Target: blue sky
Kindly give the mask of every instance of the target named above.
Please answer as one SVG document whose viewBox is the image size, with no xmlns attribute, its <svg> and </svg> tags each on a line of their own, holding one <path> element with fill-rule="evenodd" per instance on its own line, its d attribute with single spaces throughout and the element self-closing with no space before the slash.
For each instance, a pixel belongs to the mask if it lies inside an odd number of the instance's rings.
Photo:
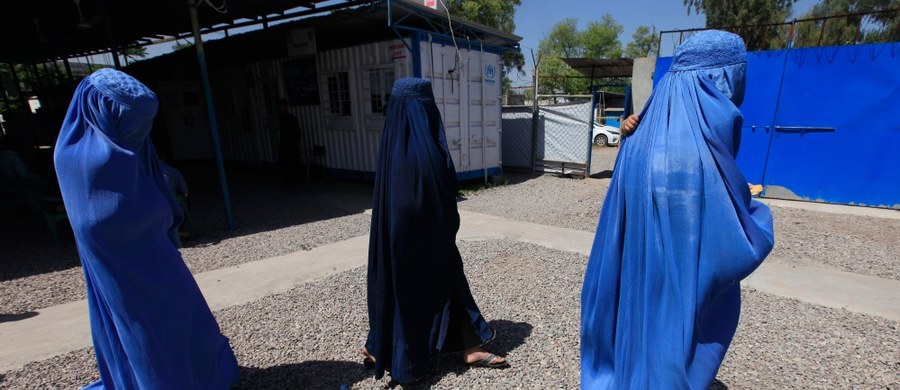
<svg viewBox="0 0 900 390">
<path fill-rule="evenodd" d="M 624 48 L 638 25 L 656 26 L 656 31 L 704 27 L 706 17 L 692 13 L 688 15 L 682 0 L 522 0 L 522 4 L 517 10 L 515 19 L 516 27 L 515 33 L 524 39 L 519 43 L 526 60 L 526 75 L 511 74 L 513 85 L 530 85 L 532 64 L 531 55 L 532 48 L 536 53 L 540 41 L 550 32 L 554 24 L 563 19 L 572 17 L 578 19 L 580 28 L 584 28 L 589 21 L 598 20 L 605 13 L 611 14 L 616 21 L 623 25 L 623 31 L 619 38 Z M 809 10 L 818 1 L 814 0 L 801 0 L 793 6 L 795 17 Z"/>
<path fill-rule="evenodd" d="M 515 18 L 516 28 L 515 33 L 523 38 L 520 45 L 526 60 L 525 74 L 521 75 L 515 73 L 510 75 L 515 86 L 530 85 L 532 64 L 531 50 L 537 51 L 539 41 L 549 33 L 555 23 L 569 17 L 576 18 L 579 22 L 579 27 L 584 28 L 589 21 L 598 20 L 605 13 L 611 14 L 615 20 L 623 26 L 623 31 L 619 38 L 624 48 L 638 25 L 656 26 L 657 31 L 703 27 L 705 23 L 705 17 L 692 12 L 689 16 L 686 8 L 681 0 L 522 0 L 522 5 L 518 7 Z M 799 16 L 811 8 L 819 0 L 799 0 L 794 6 L 794 17 Z M 151 56 L 169 52 L 174 42 L 147 47 Z M 222 38 L 225 33 L 218 33 L 203 37 L 205 40 Z M 234 34 L 247 29 L 239 29 L 231 32 Z"/>
</svg>

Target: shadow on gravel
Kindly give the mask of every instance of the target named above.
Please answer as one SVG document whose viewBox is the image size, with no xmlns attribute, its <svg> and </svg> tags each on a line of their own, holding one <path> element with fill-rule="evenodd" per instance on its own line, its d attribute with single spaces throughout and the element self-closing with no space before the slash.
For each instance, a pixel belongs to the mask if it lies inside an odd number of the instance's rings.
<svg viewBox="0 0 900 390">
<path fill-rule="evenodd" d="M 726 385 L 722 382 L 717 379 L 711 386 L 709 390 L 728 390 L 728 386 Z"/>
<path fill-rule="evenodd" d="M 191 237 L 182 241 L 185 247 L 214 245 L 222 240 L 304 224 L 358 214 L 371 207 L 373 188 L 373 182 L 342 180 L 316 175 L 308 183 L 304 180 L 298 188 L 286 189 L 281 187 L 279 178 L 273 169 L 257 166 L 227 166 L 227 175 L 236 229 L 231 231 L 227 229 L 221 190 L 214 165 L 207 163 L 183 162 L 174 164 L 183 173 L 190 189 Z M 58 224 L 62 238 L 59 246 L 52 244 L 46 224 L 42 219 L 24 212 L 16 222 L 6 216 L 4 210 L 0 209 L 0 281 L 64 270 L 80 266 L 71 230 L 64 221 Z"/>
<path fill-rule="evenodd" d="M 596 179 L 607 179 L 611 178 L 613 174 L 613 170 L 603 170 L 605 171 L 598 172 L 591 175 L 590 176 L 591 178 Z"/>
<path fill-rule="evenodd" d="M 29 312 L 13 314 L 6 314 L 0 313 L 0 323 L 7 322 L 13 322 L 18 321 L 37 316 L 39 313 L 32 311 Z"/>
<path fill-rule="evenodd" d="M 488 323 L 496 330 L 496 336 L 494 340 L 485 345 L 485 349 L 491 352 L 508 358 L 511 365 L 516 365 L 515 356 L 509 356 L 510 352 L 522 345 L 532 332 L 533 326 L 524 322 L 515 322 L 504 320 L 495 320 Z M 432 368 L 423 379 L 412 384 L 402 385 L 394 387 L 401 390 L 420 389 L 431 389 L 444 377 L 450 374 L 457 375 L 462 375 L 471 368 L 464 364 L 460 352 L 438 356 Z M 477 370 L 484 370 L 488 368 L 473 368 Z"/>
<path fill-rule="evenodd" d="M 246 389 L 251 389 L 255 390 L 264 389 L 280 390 L 285 389 L 340 389 L 342 385 L 346 384 L 348 388 L 356 383 L 370 378 L 372 372 L 367 372 L 361 363 L 345 361 L 308 361 L 296 364 L 288 364 L 265 368 L 240 367 L 240 373 L 241 377 L 237 385 L 233 386 L 231 390 Z"/>
</svg>

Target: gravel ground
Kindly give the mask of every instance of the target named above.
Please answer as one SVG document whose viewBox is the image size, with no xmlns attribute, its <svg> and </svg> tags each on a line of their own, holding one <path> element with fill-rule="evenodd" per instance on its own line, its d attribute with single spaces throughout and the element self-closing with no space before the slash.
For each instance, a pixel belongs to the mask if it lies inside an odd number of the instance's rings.
<svg viewBox="0 0 900 390">
<path fill-rule="evenodd" d="M 792 208 L 772 207 L 775 222 L 776 244 L 769 261 L 779 261 L 791 263 L 827 265 L 844 271 L 889 279 L 900 280 L 900 220 L 825 213 Z M 494 215 L 516 220 L 592 232 L 596 231 L 600 209 L 608 188 L 609 179 L 580 180 L 549 175 L 536 176 L 511 173 L 506 176 L 512 185 L 492 187 L 468 193 L 465 200 L 459 204 L 460 209 Z M 599 177 L 610 177 L 619 148 L 593 147 L 593 172 L 607 172 Z"/>
<path fill-rule="evenodd" d="M 185 262 L 194 274 L 304 250 L 368 234 L 370 216 L 361 213 L 371 204 L 372 184 L 329 180 L 319 181 L 308 187 L 294 190 L 273 189 L 269 183 L 276 179 L 255 172 L 238 170 L 232 177 L 233 207 L 237 229 L 231 232 L 225 229 L 216 182 L 200 175 L 192 197 L 193 238 L 186 240 L 182 253 Z M 19 235 L 19 240 L 0 239 L 0 314 L 18 314 L 85 298 L 85 287 L 79 260 L 69 231 L 62 247 L 48 246 L 43 235 L 35 234 L 29 229 Z"/>
<path fill-rule="evenodd" d="M 508 240 L 461 243 L 470 282 L 484 314 L 500 332 L 491 349 L 509 356 L 514 366 L 507 370 L 467 370 L 455 356 L 441 357 L 424 383 L 409 388 L 575 388 L 578 382 L 578 301 L 584 257 Z M 750 290 L 744 292 L 743 321 L 714 388 L 747 389 L 770 388 L 900 388 L 900 323 L 808 304 Z M 243 370 L 239 388 L 335 388 L 346 382 L 363 389 L 382 386 L 367 377 L 357 353 L 366 331 L 364 269 L 356 269 L 251 303 L 216 312 L 224 332 L 231 338 Z M 194 235 L 182 252 L 192 272 L 202 272 L 315 247 L 367 234 L 369 217 L 361 212 L 371 205 L 371 184 L 328 180 L 297 190 L 272 190 L 273 177 L 242 171 L 231 177 L 237 231 L 224 231 L 215 177 L 187 177 L 194 186 Z M 899 280 L 900 221 L 866 217 L 838 215 L 774 206 L 777 245 L 769 260 L 821 264 L 856 273 Z M 507 174 L 510 185 L 480 189 L 471 184 L 459 208 L 513 219 L 593 232 L 618 148 L 594 148 L 594 179 L 582 180 L 543 175 Z M 42 238 L 17 227 L 0 227 L 0 314 L 15 314 L 84 298 L 83 279 L 74 246 L 48 247 Z M 71 388 L 97 379 L 92 352 L 89 348 L 31 364 L 20 370 L 0 374 L 0 388 Z"/>
<path fill-rule="evenodd" d="M 578 338 L 579 292 L 586 258 L 580 255 L 507 240 L 492 240 L 460 243 L 472 290 L 486 318 L 498 331 L 498 338 L 487 348 L 509 357 L 513 367 L 506 370 L 467 369 L 455 354 L 437 358 L 423 382 L 398 388 L 474 389 L 491 388 L 578 388 Z M 898 369 L 900 365 L 900 323 L 892 321 L 808 304 L 745 289 L 741 326 L 717 378 L 716 389 L 804 388 L 817 389 L 850 388 L 899 388 Z M 374 381 L 362 366 L 358 352 L 366 333 L 365 292 L 365 268 L 358 268 L 253 302 L 216 312 L 224 333 L 230 338 L 243 371 L 238 389 L 337 389 L 343 383 L 357 389 L 382 388 L 386 381 Z M 97 379 L 90 348 L 30 364 L 23 369 L 4 373 L 0 388 L 35 389 L 71 388 Z"/>
</svg>

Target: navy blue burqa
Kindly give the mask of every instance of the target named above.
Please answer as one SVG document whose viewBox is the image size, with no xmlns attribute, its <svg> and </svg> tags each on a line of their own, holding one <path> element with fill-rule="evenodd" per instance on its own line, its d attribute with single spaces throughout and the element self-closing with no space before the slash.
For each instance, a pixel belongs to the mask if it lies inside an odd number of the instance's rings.
<svg viewBox="0 0 900 390">
<path fill-rule="evenodd" d="M 643 113 L 638 130 L 623 142 L 603 207 L 585 277 L 582 294 L 581 385 L 583 389 L 705 389 L 711 385 L 737 327 L 740 310 L 740 281 L 754 271 L 773 247 L 774 239 L 771 214 L 766 206 L 750 198 L 748 185 L 735 162 L 743 119 L 738 108 L 743 96 L 746 54 L 741 37 L 720 30 L 696 33 L 678 48 L 671 68 L 657 85 Z"/>
<path fill-rule="evenodd" d="M 149 135 L 158 104 L 155 94 L 137 80 L 117 70 L 102 69 L 85 78 L 77 88 L 60 131 L 54 158 L 61 191 L 75 237 L 85 276 L 92 336 L 101 380 L 85 387 L 91 389 L 227 389 L 238 377 L 237 363 L 227 339 L 222 334 L 193 277 L 175 246 L 182 214 L 166 182 Z"/>
<path fill-rule="evenodd" d="M 494 333 L 483 318 L 473 299 L 464 273 L 462 260 L 455 241 L 460 222 L 456 202 L 457 186 L 455 170 L 448 150 L 440 114 L 435 103 L 430 82 L 421 79 L 407 78 L 396 81 L 388 104 L 376 175 L 368 267 L 368 288 L 369 332 L 365 348 L 376 358 L 376 377 L 380 378 L 388 369 L 393 379 L 403 384 L 413 381 L 427 369 L 430 358 L 436 353 L 456 351 L 480 345 L 490 340 Z"/>
</svg>

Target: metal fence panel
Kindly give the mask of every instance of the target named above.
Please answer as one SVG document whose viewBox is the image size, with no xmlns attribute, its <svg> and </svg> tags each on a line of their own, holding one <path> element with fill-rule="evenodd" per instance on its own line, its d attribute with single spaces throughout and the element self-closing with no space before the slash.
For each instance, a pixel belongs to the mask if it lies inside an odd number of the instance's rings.
<svg viewBox="0 0 900 390">
<path fill-rule="evenodd" d="M 589 164 L 590 137 L 591 133 L 592 103 L 590 98 L 576 97 L 565 97 L 566 103 L 539 105 L 540 117 L 538 124 L 536 163 L 539 170 L 550 172 L 586 174 Z"/>
<path fill-rule="evenodd" d="M 532 169 L 533 111 L 531 107 L 523 106 L 508 106 L 502 108 L 502 164 L 505 168 L 520 169 Z"/>
</svg>

